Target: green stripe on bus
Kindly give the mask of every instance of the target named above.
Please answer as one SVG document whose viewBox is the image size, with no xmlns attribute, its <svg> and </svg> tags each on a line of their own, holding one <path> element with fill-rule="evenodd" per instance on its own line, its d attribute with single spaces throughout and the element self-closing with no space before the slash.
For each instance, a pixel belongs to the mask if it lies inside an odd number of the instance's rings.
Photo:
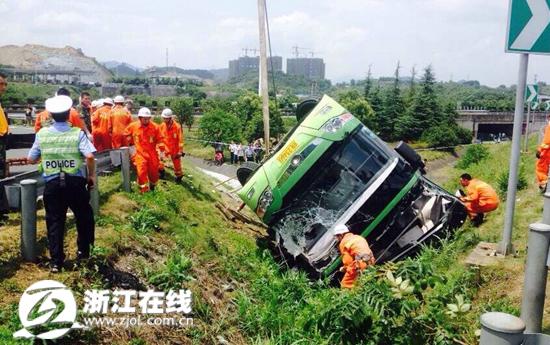
<svg viewBox="0 0 550 345">
<path fill-rule="evenodd" d="M 403 188 L 392 200 L 381 212 L 367 228 L 363 232 L 361 235 L 366 238 L 370 233 L 388 214 L 397 204 L 404 196 L 404 195 L 410 191 L 417 181 L 418 181 L 419 177 L 418 173 L 415 173 L 411 179 Z M 327 268 L 322 273 L 325 277 L 332 273 L 341 263 L 341 258 L 339 258 Z"/>
</svg>

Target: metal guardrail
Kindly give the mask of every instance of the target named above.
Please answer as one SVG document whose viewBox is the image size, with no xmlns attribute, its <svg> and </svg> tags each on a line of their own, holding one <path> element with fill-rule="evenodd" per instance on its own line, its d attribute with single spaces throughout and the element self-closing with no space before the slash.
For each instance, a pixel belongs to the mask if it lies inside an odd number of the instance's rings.
<svg viewBox="0 0 550 345">
<path fill-rule="evenodd" d="M 528 247 L 520 318 L 512 315 L 498 312 L 491 312 L 481 315 L 481 323 L 482 329 L 480 343 L 482 345 L 550 345 L 550 335 L 540 333 L 542 328 L 548 271 L 550 264 L 550 192 L 546 192 L 544 196 L 543 218 L 541 222 L 529 225 Z"/>
<path fill-rule="evenodd" d="M 22 181 L 27 180 L 36 180 L 37 182 L 36 188 L 38 197 L 43 194 L 45 183 L 40 172 L 36 169 L 31 171 L 19 174 L 0 180 L 0 188 L 4 189 L 10 209 L 16 211 L 20 210 L 21 204 L 21 194 L 20 190 Z M 124 149 L 118 150 L 109 150 L 96 154 L 96 169 L 97 173 L 101 173 L 107 171 L 113 167 L 117 167 L 121 165 L 121 156 Z"/>
</svg>

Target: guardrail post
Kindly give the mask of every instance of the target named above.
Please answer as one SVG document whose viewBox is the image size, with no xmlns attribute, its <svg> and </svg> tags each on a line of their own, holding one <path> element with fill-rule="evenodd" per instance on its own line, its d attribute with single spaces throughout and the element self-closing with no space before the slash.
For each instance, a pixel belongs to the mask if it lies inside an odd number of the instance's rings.
<svg viewBox="0 0 550 345">
<path fill-rule="evenodd" d="M 99 175 L 100 174 L 96 173 L 96 182 L 94 187 L 90 192 L 90 203 L 93 210 L 94 216 L 97 216 L 99 213 Z M 96 168 L 97 166 L 97 159 L 95 159 L 96 163 Z"/>
<path fill-rule="evenodd" d="M 543 196 L 544 198 L 543 210 L 543 214 L 542 223 L 550 225 L 550 190 L 546 192 L 545 192 Z"/>
<path fill-rule="evenodd" d="M 37 217 L 36 215 L 37 209 L 36 205 L 37 201 L 37 181 L 33 179 L 27 179 L 20 182 L 21 188 L 21 253 L 25 261 L 33 262 L 36 261 L 36 237 Z"/>
<path fill-rule="evenodd" d="M 526 327 L 526 332 L 533 333 L 537 333 L 541 332 L 542 320 L 544 306 L 547 274 L 548 268 L 546 267 L 550 243 L 550 225 L 540 223 L 536 223 L 529 226 L 528 250 L 525 271 L 525 277 L 523 295 L 521 310 L 521 318 L 525 321 Z"/>
<path fill-rule="evenodd" d="M 481 332 L 480 345 L 519 345 L 523 343 L 524 336 L 523 333 L 526 327 L 524 322 L 519 318 L 505 313 L 497 312 L 489 312 L 481 315 Z"/>
<path fill-rule="evenodd" d="M 121 168 L 122 182 L 123 190 L 126 192 L 131 192 L 130 168 L 130 163 L 129 148 L 127 147 L 123 147 L 120 149 L 121 157 Z"/>
</svg>

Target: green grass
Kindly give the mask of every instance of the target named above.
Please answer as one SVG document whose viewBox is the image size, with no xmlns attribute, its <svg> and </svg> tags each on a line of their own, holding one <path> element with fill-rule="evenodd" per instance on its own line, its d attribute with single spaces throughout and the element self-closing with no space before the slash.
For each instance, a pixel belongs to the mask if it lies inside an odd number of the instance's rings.
<svg viewBox="0 0 550 345">
<path fill-rule="evenodd" d="M 486 223 L 477 229 L 467 225 L 458 231 L 453 239 L 446 240 L 437 248 L 426 248 L 417 258 L 369 269 L 361 278 L 359 286 L 352 291 L 343 291 L 325 281 L 310 281 L 301 271 L 289 270 L 277 263 L 259 239 L 223 218 L 212 203 L 222 201 L 219 194 L 212 191 L 212 182 L 193 167 L 187 167 L 188 176 L 181 185 L 162 181 L 154 193 L 140 194 L 119 192 L 120 180 L 118 174 L 101 178 L 102 210 L 98 220 L 96 262 L 115 262 L 129 255 L 135 255 L 128 264 L 135 275 L 159 290 L 187 288 L 192 290 L 195 326 L 169 335 L 188 339 L 195 343 L 216 343 L 219 336 L 234 344 L 425 344 L 476 343 L 480 315 L 486 311 L 503 311 L 518 315 L 528 224 L 540 218 L 543 203 L 531 178 L 529 188 L 519 192 L 513 239 L 520 253 L 517 258 L 508 258 L 495 267 L 476 269 L 462 264 L 462 260 L 479 241 L 498 241 L 501 235 L 504 204 L 496 211 L 488 215 Z M 509 144 L 489 145 L 490 158 L 468 168 L 471 174 L 493 184 L 501 171 L 507 168 Z M 72 287 L 78 299 L 86 288 L 107 286 L 98 270 L 91 268 L 87 270 L 63 273 L 60 278 Z M 18 326 L 13 304 L 3 304 L 0 308 L 0 339 L 8 341 L 11 334 Z M 0 292 L 4 295 L 17 295 L 27 287 L 19 282 L 17 274 L 12 277 L 3 277 Z M 151 343 L 165 339 L 163 334 L 151 335 L 143 328 L 132 335 L 138 343 Z M 461 170 L 449 168 L 449 179 L 444 187 L 455 190 Z M 106 333 L 89 333 L 90 343 L 114 343 Z M 457 299 L 472 306 L 455 313 L 450 305 L 458 304 Z M 534 167 L 534 154 L 521 156 L 526 167 Z M 389 272 L 407 282 L 406 287 L 387 277 Z"/>
</svg>

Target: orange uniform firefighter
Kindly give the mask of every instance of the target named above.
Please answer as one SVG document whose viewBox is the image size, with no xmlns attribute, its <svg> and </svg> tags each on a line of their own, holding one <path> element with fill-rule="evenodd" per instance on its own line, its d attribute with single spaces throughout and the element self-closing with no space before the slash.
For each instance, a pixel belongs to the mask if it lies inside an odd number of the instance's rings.
<svg viewBox="0 0 550 345">
<path fill-rule="evenodd" d="M 54 121 L 50 113 L 46 110 L 45 110 L 37 114 L 34 127 L 35 133 L 37 133 L 44 127 L 48 127 L 52 125 Z M 80 128 L 88 135 L 89 133 L 86 127 L 84 122 L 81 118 L 79 112 L 73 107 L 71 107 L 68 121 L 72 127 L 76 127 Z M 55 96 L 66 96 L 70 97 L 70 92 L 67 88 L 62 87 L 57 90 Z"/>
<path fill-rule="evenodd" d="M 98 152 L 104 151 L 112 148 L 111 132 L 112 132 L 111 110 L 113 103 L 112 99 L 106 97 L 103 101 L 103 105 L 96 110 L 92 115 L 92 130 L 93 142 Z"/>
<path fill-rule="evenodd" d="M 53 124 L 53 120 L 51 114 L 46 110 L 45 110 L 37 114 L 35 122 L 34 129 L 36 133 L 44 127 L 48 127 Z M 75 108 L 71 108 L 68 121 L 72 127 L 76 127 L 81 128 L 83 131 L 88 132 L 85 128 L 85 124 L 80 117 L 79 112 Z"/>
<path fill-rule="evenodd" d="M 136 166 L 138 183 L 141 192 L 146 192 L 154 189 L 159 179 L 159 159 L 157 150 L 157 146 L 162 142 L 162 137 L 157 125 L 151 121 L 151 113 L 149 109 L 144 107 L 139 110 L 138 115 L 139 121 L 133 122 L 125 129 L 125 134 L 130 145 L 135 145 L 135 152 L 132 157 L 132 160 Z M 134 150 L 131 147 L 131 152 Z"/>
<path fill-rule="evenodd" d="M 343 267 L 339 271 L 344 272 L 344 276 L 341 282 L 341 288 L 352 288 L 360 272 L 375 263 L 375 260 L 372 252 L 365 238 L 359 235 L 351 233 L 346 225 L 342 224 L 337 224 L 333 230 L 335 236 L 339 242 L 339 250 L 342 256 Z"/>
<path fill-rule="evenodd" d="M 112 148 L 117 149 L 124 146 L 128 146 L 126 138 L 124 135 L 124 132 L 128 125 L 132 122 L 132 118 L 130 112 L 125 108 L 124 103 L 124 97 L 119 95 L 114 98 L 114 102 L 115 104 L 111 111 L 112 137 Z"/>
<path fill-rule="evenodd" d="M 484 214 L 485 213 L 493 211 L 498 208 L 500 201 L 498 196 L 494 189 L 489 184 L 477 179 L 473 179 L 470 174 L 465 173 L 460 176 L 460 184 L 464 187 L 466 187 L 466 195 L 460 198 L 460 199 L 464 204 L 467 209 L 469 216 L 473 223 L 477 226 L 483 222 Z"/>
<path fill-rule="evenodd" d="M 538 147 L 536 155 L 537 159 L 536 168 L 536 175 L 540 191 L 545 193 L 548 179 L 548 175 L 550 162 L 550 113 L 547 117 L 547 124 L 544 131 L 544 136 L 542 141 Z"/>
<path fill-rule="evenodd" d="M 159 127 L 163 140 L 159 147 L 160 152 L 168 157 L 170 157 L 173 163 L 175 176 L 176 176 L 176 182 L 181 182 L 183 175 L 181 163 L 181 158 L 185 155 L 183 151 L 183 146 L 181 125 L 174 121 L 171 109 L 163 109 L 161 116 L 163 118 L 163 122 Z M 165 173 L 164 169 L 164 165 L 161 158 L 159 169 L 160 177 L 164 178 Z"/>
</svg>

